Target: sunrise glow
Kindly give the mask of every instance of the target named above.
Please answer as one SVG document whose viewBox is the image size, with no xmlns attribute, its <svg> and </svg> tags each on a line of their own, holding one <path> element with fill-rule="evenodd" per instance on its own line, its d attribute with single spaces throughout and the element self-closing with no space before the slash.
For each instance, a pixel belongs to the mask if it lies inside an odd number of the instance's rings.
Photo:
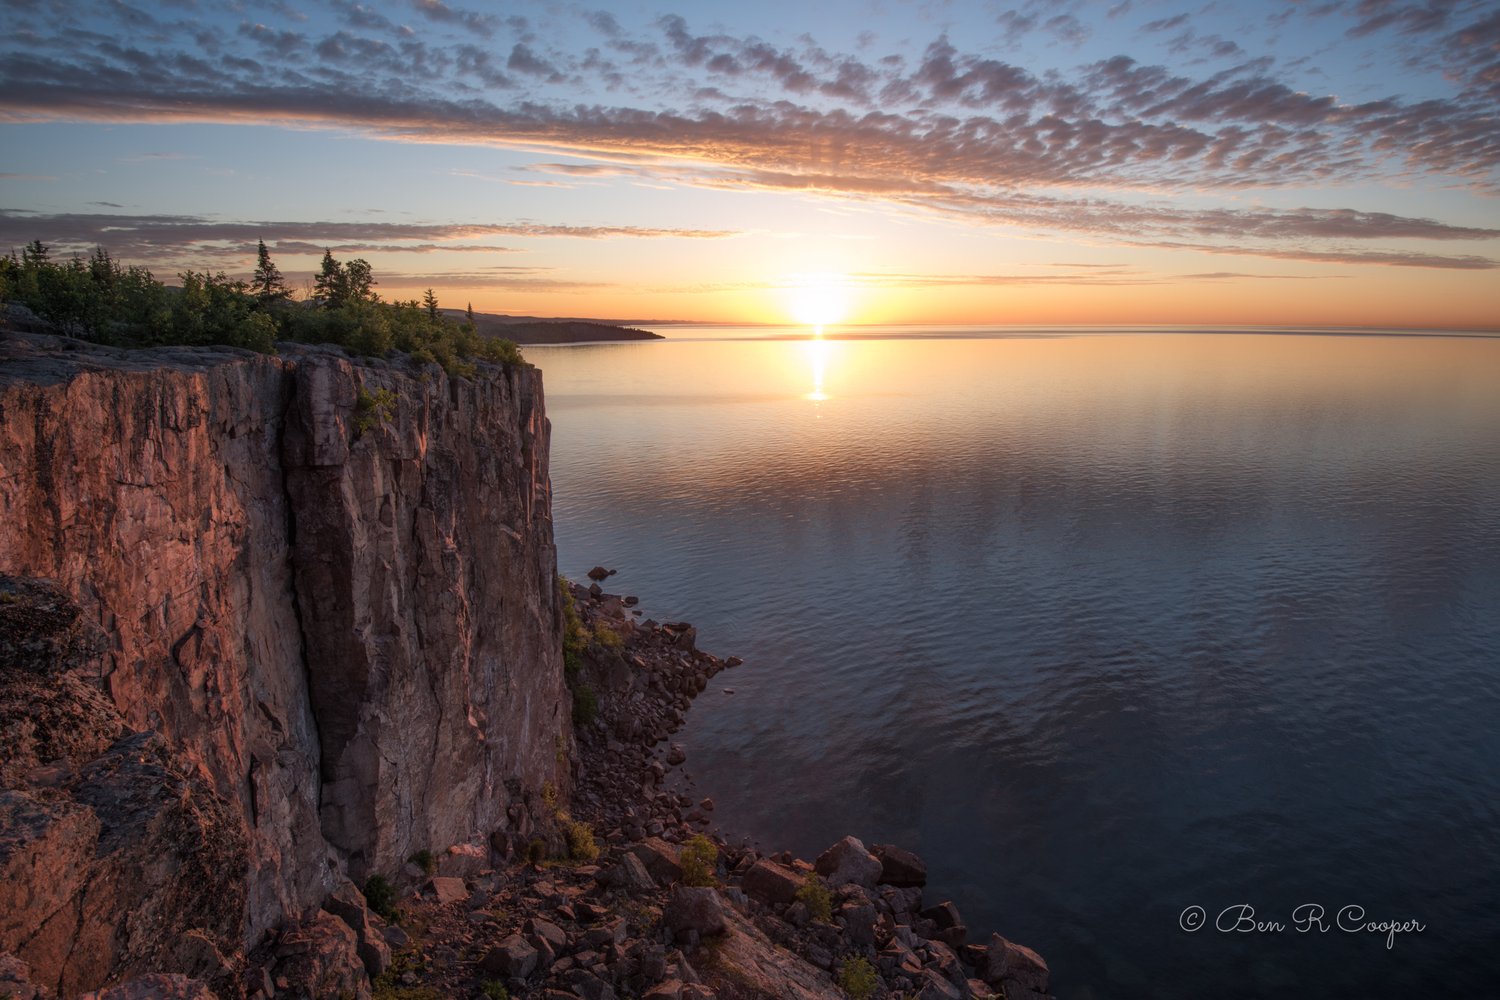
<svg viewBox="0 0 1500 1000">
<path fill-rule="evenodd" d="M 0 250 L 43 239 L 65 255 L 101 246 L 166 278 L 188 268 L 248 275 L 260 239 L 299 289 L 308 285 L 324 251 L 370 260 L 385 299 L 421 297 L 431 287 L 443 305 L 523 315 L 772 324 L 1242 324 L 1467 328 L 1500 327 L 1500 126 L 1493 63 L 1498 28 L 1492 4 L 1466 0 L 1416 10 L 1389 4 L 1080 3 L 1053 11 L 1034 4 L 739 4 L 466 7 L 437 3 L 178 5 L 151 14 L 122 5 L 12 6 L 0 64 Z"/>
</svg>

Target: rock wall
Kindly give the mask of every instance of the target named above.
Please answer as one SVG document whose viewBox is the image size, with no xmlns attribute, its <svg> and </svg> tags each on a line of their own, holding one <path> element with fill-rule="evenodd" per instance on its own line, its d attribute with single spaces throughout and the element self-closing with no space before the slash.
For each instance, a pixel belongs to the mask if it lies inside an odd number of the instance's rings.
<svg viewBox="0 0 1500 1000">
<path fill-rule="evenodd" d="M 130 731 L 153 731 L 230 806 L 248 844 L 243 941 L 317 908 L 341 875 L 393 870 L 414 851 L 478 841 L 503 825 L 514 789 L 565 784 L 571 731 L 562 671 L 547 465 L 548 432 L 538 371 L 485 365 L 474 379 L 450 378 L 435 366 L 352 362 L 330 349 L 289 347 L 277 358 L 226 349 L 167 348 L 126 353 L 39 335 L 0 331 L 0 572 L 55 579 L 101 627 L 107 641 L 95 681 Z"/>
</svg>

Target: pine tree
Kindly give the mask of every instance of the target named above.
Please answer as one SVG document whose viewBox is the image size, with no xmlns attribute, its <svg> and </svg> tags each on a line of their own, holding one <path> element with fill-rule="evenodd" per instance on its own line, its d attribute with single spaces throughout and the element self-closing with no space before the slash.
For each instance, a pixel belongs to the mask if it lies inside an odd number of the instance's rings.
<svg viewBox="0 0 1500 1000">
<path fill-rule="evenodd" d="M 432 288 L 428 288 L 424 298 L 424 302 L 429 318 L 434 321 L 439 318 L 438 301 Z"/>
<path fill-rule="evenodd" d="M 287 299 L 291 294 L 285 283 L 281 273 L 272 260 L 264 241 L 260 240 L 258 244 L 258 263 L 250 285 L 252 291 L 260 302 L 265 303 Z"/>
<path fill-rule="evenodd" d="M 322 260 L 321 269 L 315 280 L 315 296 L 325 305 L 330 308 L 335 308 L 343 304 L 348 296 L 348 280 L 342 264 L 332 257 L 331 252 L 325 248 L 325 254 Z"/>
<path fill-rule="evenodd" d="M 47 263 L 49 258 L 49 248 L 38 239 L 23 248 L 21 258 L 23 266 L 38 268 Z"/>
</svg>

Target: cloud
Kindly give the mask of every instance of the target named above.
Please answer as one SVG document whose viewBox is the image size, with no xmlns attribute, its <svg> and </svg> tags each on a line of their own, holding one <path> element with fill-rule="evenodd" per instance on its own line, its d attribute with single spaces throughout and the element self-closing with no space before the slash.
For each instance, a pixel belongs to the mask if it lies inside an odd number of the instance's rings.
<svg viewBox="0 0 1500 1000">
<path fill-rule="evenodd" d="M 541 292 L 598 290 L 617 286 L 610 283 L 577 280 L 544 276 L 538 272 L 545 269 L 486 269 L 470 271 L 439 272 L 435 273 L 381 272 L 379 276 L 383 284 L 394 287 L 473 288 L 483 287 Z"/>
<path fill-rule="evenodd" d="M 1465 184 L 1500 194 L 1500 124 L 1491 92 L 1500 87 L 1500 14 L 1472 4 L 1410 3 L 1405 0 L 1334 0 L 1294 16 L 1340 18 L 1359 37 L 1391 30 L 1452 71 L 1455 93 L 1354 101 L 1304 89 L 1266 56 L 1249 58 L 1236 42 L 1213 36 L 1181 36 L 1213 69 L 1171 68 L 1120 55 L 1066 71 L 1044 71 L 957 44 L 945 34 L 881 56 L 872 35 L 854 52 L 827 51 L 805 36 L 790 43 L 696 28 L 688 18 L 668 14 L 635 33 L 609 12 L 567 11 L 601 48 L 568 52 L 568 35 L 431 0 L 410 4 L 427 25 L 421 38 L 405 36 L 382 12 L 342 0 L 321 29 L 282 18 L 269 25 L 247 21 L 221 40 L 224 53 L 207 60 L 201 23 L 159 21 L 147 31 L 126 25 L 115 38 L 73 25 L 30 43 L 0 42 L 0 120 L 181 121 L 246 122 L 349 129 L 402 141 L 490 144 L 595 162 L 536 166 L 547 173 L 824 195 L 981 223 L 1110 239 L 1259 244 L 1334 254 L 1349 240 L 1483 241 L 1500 237 L 1494 229 L 1347 209 L 1189 209 L 1160 201 L 1175 194 L 1234 196 L 1249 189 L 1392 183 Z M 1004 30 L 1082 40 L 1076 5 L 1027 2 L 996 17 Z M 500 227 L 476 237 L 724 237 L 720 232 L 573 226 L 562 232 Z M 284 239 L 377 245 L 467 238 L 461 235 L 343 235 L 318 223 L 318 232 L 286 233 Z M 1410 266 L 1470 266 L 1486 257 L 1412 254 L 1394 249 L 1365 251 L 1364 262 L 1445 261 Z M 148 246 L 185 236 L 181 223 L 114 235 Z M 1164 41 L 1190 22 L 1169 16 L 1147 22 L 1141 30 Z M 205 232 L 247 227 L 278 224 L 204 222 Z"/>
<path fill-rule="evenodd" d="M 443 24 L 459 26 L 466 30 L 487 38 L 493 36 L 499 25 L 499 19 L 494 16 L 451 7 L 439 0 L 413 0 L 412 6 L 421 14 L 429 20 Z"/>
<path fill-rule="evenodd" d="M 1180 280 L 1208 281 L 1239 280 L 1260 280 L 1264 279 L 1285 280 L 1322 280 L 1326 276 L 1248 273 L 1219 271 L 1214 272 L 1182 274 L 1174 276 Z"/>
<path fill-rule="evenodd" d="M 1216 254 L 1259 257 L 1307 262 L 1463 270 L 1481 270 L 1500 269 L 1500 261 L 1476 255 L 1455 255 L 1449 256 L 1400 251 L 1341 249 L 1311 249 L 1161 242 L 1133 244 L 1138 246 L 1187 250 Z"/>
<path fill-rule="evenodd" d="M 513 248 L 458 241 L 492 238 L 580 238 L 713 239 L 737 235 L 731 231 L 640 227 L 552 225 L 526 222 L 469 224 L 357 222 L 225 222 L 197 216 L 100 214 L 48 214 L 16 210 L 0 210 L 0 246 L 19 246 L 38 238 L 62 252 L 86 252 L 95 246 L 103 246 L 116 256 L 134 262 L 190 263 L 202 259 L 235 259 L 252 252 L 260 239 L 279 252 L 321 254 L 325 248 L 351 253 L 515 252 Z"/>
</svg>

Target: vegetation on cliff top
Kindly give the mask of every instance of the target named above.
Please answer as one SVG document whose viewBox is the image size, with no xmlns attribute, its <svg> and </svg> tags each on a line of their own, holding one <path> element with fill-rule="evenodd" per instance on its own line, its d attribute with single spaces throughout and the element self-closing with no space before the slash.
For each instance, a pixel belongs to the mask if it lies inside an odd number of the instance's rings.
<svg viewBox="0 0 1500 1000">
<path fill-rule="evenodd" d="M 235 346 L 271 354 L 277 340 L 339 345 L 358 355 L 378 357 L 399 349 L 422 363 L 438 363 L 451 374 L 472 375 L 474 360 L 522 364 L 520 351 L 512 341 L 478 334 L 471 313 L 461 322 L 443 314 L 431 289 L 423 300 L 384 302 L 374 290 L 377 283 L 369 264 L 361 258 L 342 263 L 326 251 L 310 297 L 295 301 L 263 242 L 258 247 L 258 264 L 250 282 L 232 279 L 223 273 L 182 271 L 180 288 L 169 288 L 143 267 L 122 265 L 100 247 L 86 260 L 76 255 L 63 263 L 52 260 L 49 249 L 38 239 L 16 254 L 0 257 L 0 302 L 17 302 L 69 334 L 100 343 L 130 347 L 174 344 Z"/>
</svg>

